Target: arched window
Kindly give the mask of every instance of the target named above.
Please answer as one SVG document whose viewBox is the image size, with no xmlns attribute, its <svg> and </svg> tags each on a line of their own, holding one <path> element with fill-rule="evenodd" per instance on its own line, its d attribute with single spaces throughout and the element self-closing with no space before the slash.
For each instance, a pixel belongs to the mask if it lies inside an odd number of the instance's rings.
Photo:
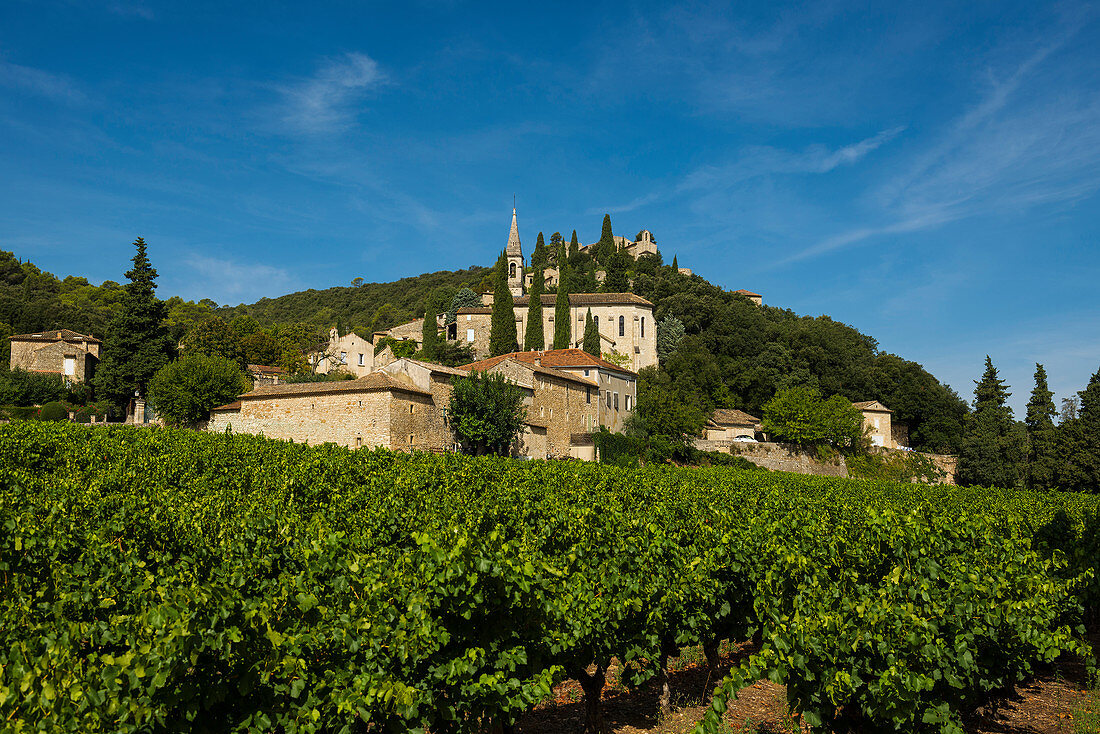
<svg viewBox="0 0 1100 734">
<path fill-rule="evenodd" d="M 597 315 L 593 316 L 594 323 L 598 331 L 599 323 L 599 317 L 600 316 Z"/>
<path fill-rule="evenodd" d="M 620 315 L 619 320 L 619 337 L 625 336 L 625 317 L 622 315 Z"/>
<path fill-rule="evenodd" d="M 513 263 L 510 263 L 509 276 L 511 278 L 515 278 L 516 276 L 516 265 L 513 261 Z"/>
<path fill-rule="evenodd" d="M 645 317 L 641 317 L 640 324 L 640 334 L 641 338 L 645 338 Z"/>
</svg>

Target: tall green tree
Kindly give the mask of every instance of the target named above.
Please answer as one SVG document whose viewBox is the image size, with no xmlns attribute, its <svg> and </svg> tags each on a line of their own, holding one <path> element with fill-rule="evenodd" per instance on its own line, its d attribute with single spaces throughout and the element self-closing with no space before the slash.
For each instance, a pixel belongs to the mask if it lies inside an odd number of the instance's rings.
<svg viewBox="0 0 1100 734">
<path fill-rule="evenodd" d="M 437 355 L 438 340 L 438 330 L 436 317 L 438 310 L 438 304 L 429 301 L 426 305 L 422 327 L 422 346 L 421 350 L 425 360 L 434 361 Z"/>
<path fill-rule="evenodd" d="M 987 354 L 985 370 L 980 381 L 976 381 L 974 409 L 959 459 L 957 479 L 960 484 L 1005 487 L 1015 487 L 1020 478 L 1021 465 L 1026 457 L 1026 436 L 1014 422 L 1011 409 L 1007 404 L 1007 398 L 1011 395 Z"/>
<path fill-rule="evenodd" d="M 612 229 L 610 214 L 605 214 L 602 227 L 601 237 L 593 249 L 592 257 L 598 263 L 602 265 L 606 265 L 615 253 L 616 249 Z"/>
<path fill-rule="evenodd" d="M 563 255 L 565 242 L 563 237 L 560 232 L 554 232 L 550 237 L 547 250 L 548 257 L 551 257 L 554 265 L 560 267 L 564 260 Z"/>
<path fill-rule="evenodd" d="M 576 230 L 573 228 L 568 250 L 568 257 L 572 258 L 573 256 L 579 254 L 580 246 Z"/>
<path fill-rule="evenodd" d="M 540 267 L 534 270 L 533 282 L 529 295 L 529 305 L 527 315 L 527 323 L 525 332 L 524 349 L 528 351 L 540 351 L 545 349 L 545 339 L 543 319 L 543 312 L 541 299 L 544 288 L 544 270 Z"/>
<path fill-rule="evenodd" d="M 677 257 L 675 254 L 671 265 L 674 271 L 678 271 L 678 264 Z"/>
<path fill-rule="evenodd" d="M 657 323 L 656 344 L 659 363 L 665 363 L 682 341 L 686 333 L 683 322 L 679 318 L 670 315 L 663 320 Z"/>
<path fill-rule="evenodd" d="M 584 332 L 582 346 L 583 351 L 593 356 L 601 357 L 601 346 L 599 332 L 589 307 L 586 315 Z"/>
<path fill-rule="evenodd" d="M 456 438 L 468 453 L 479 455 L 491 454 L 508 455 L 510 448 L 522 430 L 526 412 L 523 406 L 523 392 L 516 384 L 507 380 L 503 375 L 473 371 L 469 377 L 456 378 L 452 380 L 453 389 L 449 405 L 450 423 Z"/>
<path fill-rule="evenodd" d="M 1086 388 L 1077 394 L 1079 398 L 1076 417 L 1065 419 L 1058 429 L 1058 452 L 1062 460 L 1055 473 L 1055 482 L 1059 488 L 1079 491 L 1100 492 L 1100 369 L 1091 378 Z"/>
<path fill-rule="evenodd" d="M 540 231 L 537 237 L 536 245 L 531 257 L 531 265 L 532 271 L 543 269 L 547 266 L 549 259 L 549 253 L 546 246 L 542 232 Z"/>
<path fill-rule="evenodd" d="M 604 291 L 610 293 L 621 293 L 629 290 L 630 285 L 628 272 L 632 259 L 624 249 L 615 252 L 608 258 L 606 276 L 603 286 Z"/>
<path fill-rule="evenodd" d="M 454 323 L 457 319 L 457 310 L 465 308 L 476 308 L 482 306 L 482 301 L 480 296 L 468 287 L 464 287 L 455 294 L 450 303 L 445 320 L 447 324 Z"/>
<path fill-rule="evenodd" d="M 94 378 L 94 385 L 101 398 L 120 406 L 126 406 L 135 391 L 143 395 L 150 380 L 168 362 L 172 349 L 165 323 L 166 307 L 155 295 L 157 272 L 152 266 L 147 256 L 147 243 L 139 236 L 133 243 L 137 251 L 132 259 L 133 267 L 125 273 L 129 281 L 125 286 L 120 310 L 109 322 L 102 345 L 100 362 Z"/>
<path fill-rule="evenodd" d="M 1047 374 L 1042 364 L 1037 364 L 1034 375 L 1035 385 L 1027 405 L 1025 421 L 1028 439 L 1028 458 L 1025 479 L 1025 484 L 1032 489 L 1046 489 L 1052 486 L 1059 461 L 1057 453 L 1056 430 L 1054 420 L 1057 412 L 1053 399 L 1053 393 L 1048 387 Z"/>
<path fill-rule="evenodd" d="M 491 319 L 489 351 L 491 357 L 514 352 L 519 350 L 514 310 L 514 300 L 508 288 L 508 275 L 506 254 L 503 250 L 496 264 L 495 273 L 494 294 Z"/>
<path fill-rule="evenodd" d="M 571 320 L 569 302 L 570 280 L 570 269 L 565 252 L 564 244 L 560 244 L 558 249 L 559 279 L 555 301 L 554 330 L 553 349 L 565 349 L 571 347 Z"/>
</svg>

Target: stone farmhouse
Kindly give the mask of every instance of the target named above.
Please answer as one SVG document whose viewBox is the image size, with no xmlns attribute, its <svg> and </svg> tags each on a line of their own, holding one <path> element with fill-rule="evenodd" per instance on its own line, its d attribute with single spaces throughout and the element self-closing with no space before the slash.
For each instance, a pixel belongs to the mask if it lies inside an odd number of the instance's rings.
<svg viewBox="0 0 1100 734">
<path fill-rule="evenodd" d="M 66 329 L 62 329 L 30 334 L 11 336 L 11 367 L 33 372 L 62 375 L 72 383 L 85 383 L 91 380 L 98 362 L 101 344 L 98 339 Z"/>
</svg>

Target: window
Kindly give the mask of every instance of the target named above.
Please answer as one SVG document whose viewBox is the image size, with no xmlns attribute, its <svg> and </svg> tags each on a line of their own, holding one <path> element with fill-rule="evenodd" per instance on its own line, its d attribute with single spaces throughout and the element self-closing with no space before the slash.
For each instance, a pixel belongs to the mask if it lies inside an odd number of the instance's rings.
<svg viewBox="0 0 1100 734">
<path fill-rule="evenodd" d="M 591 392 L 590 388 L 586 387 L 586 404 L 591 404 Z"/>
<path fill-rule="evenodd" d="M 553 408 L 551 407 L 549 411 L 549 417 L 552 421 L 553 417 Z"/>
<path fill-rule="evenodd" d="M 512 261 L 509 268 L 509 278 L 516 278 L 516 264 Z"/>
<path fill-rule="evenodd" d="M 619 393 L 615 391 L 614 396 L 614 409 L 617 411 L 619 408 Z"/>
<path fill-rule="evenodd" d="M 640 334 L 641 338 L 645 338 L 645 317 L 643 316 L 640 320 Z"/>
<path fill-rule="evenodd" d="M 415 405 L 414 403 L 410 403 L 410 413 L 414 413 L 415 411 Z"/>
<path fill-rule="evenodd" d="M 415 441 L 415 436 L 414 434 L 410 434 L 408 438 L 408 444 L 411 448 L 414 445 Z"/>
<path fill-rule="evenodd" d="M 364 359 L 365 355 L 363 353 L 359 353 L 358 356 L 358 366 L 364 366 Z"/>
<path fill-rule="evenodd" d="M 590 373 L 590 370 L 585 368 L 583 373 L 585 377 L 589 377 Z"/>
<path fill-rule="evenodd" d="M 612 396 L 611 391 L 605 391 L 606 399 L 606 403 L 608 408 L 611 408 L 612 402 Z"/>
<path fill-rule="evenodd" d="M 631 397 L 632 396 L 628 395 L 624 397 L 625 406 L 624 406 L 626 411 L 630 411 L 631 407 Z"/>
<path fill-rule="evenodd" d="M 356 448 L 361 448 L 362 446 L 362 437 L 357 435 L 356 440 Z"/>
<path fill-rule="evenodd" d="M 466 331 L 466 340 L 469 344 L 474 342 L 474 329 L 468 328 Z"/>
<path fill-rule="evenodd" d="M 625 336 L 625 317 L 622 315 L 620 315 L 618 325 L 619 323 L 619 337 Z"/>
<path fill-rule="evenodd" d="M 74 376 L 76 369 L 76 360 L 75 356 L 69 356 L 67 354 L 64 358 L 64 376 Z"/>
<path fill-rule="evenodd" d="M 594 323 L 598 331 L 599 325 L 599 317 L 600 316 L 597 315 L 593 316 Z"/>
<path fill-rule="evenodd" d="M 340 354 L 340 364 L 347 364 L 347 352 L 345 351 L 341 351 Z"/>
</svg>

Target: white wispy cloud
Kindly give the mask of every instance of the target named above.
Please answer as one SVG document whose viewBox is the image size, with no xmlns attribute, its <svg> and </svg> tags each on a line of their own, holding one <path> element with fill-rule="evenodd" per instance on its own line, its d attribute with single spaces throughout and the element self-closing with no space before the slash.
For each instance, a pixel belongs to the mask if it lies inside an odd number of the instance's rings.
<svg viewBox="0 0 1100 734">
<path fill-rule="evenodd" d="M 925 230 L 975 216 L 1023 210 L 1041 204 L 1071 204 L 1100 191 L 1100 91 L 1094 88 L 1044 88 L 1048 77 L 1040 74 L 1042 64 L 1066 42 L 1068 35 L 1030 54 L 1000 82 L 994 82 L 972 107 L 962 112 L 893 176 L 867 194 L 867 223 L 830 235 L 776 263 L 777 266 L 819 256 L 883 236 Z"/>
<path fill-rule="evenodd" d="M 86 96 L 68 75 L 53 73 L 31 67 L 0 61 L 0 85 L 24 91 L 65 103 L 78 103 L 85 100 Z"/>
<path fill-rule="evenodd" d="M 348 127 L 355 118 L 357 104 L 362 102 L 367 94 L 385 82 L 385 76 L 376 62 L 365 54 L 352 52 L 327 61 L 313 76 L 279 88 L 284 99 L 283 123 L 291 130 L 304 133 L 320 133 L 336 131 Z"/>
</svg>

